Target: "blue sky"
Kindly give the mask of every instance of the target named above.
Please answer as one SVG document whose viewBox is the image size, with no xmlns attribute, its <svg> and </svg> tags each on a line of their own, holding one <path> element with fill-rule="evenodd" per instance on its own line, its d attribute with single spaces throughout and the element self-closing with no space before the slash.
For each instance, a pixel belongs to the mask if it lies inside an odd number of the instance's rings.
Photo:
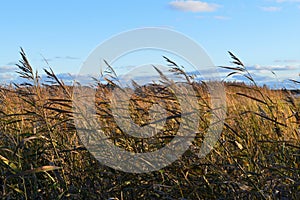
<svg viewBox="0 0 300 200">
<path fill-rule="evenodd" d="M 0 82 L 6 83 L 15 79 L 15 69 L 14 64 L 18 62 L 19 56 L 19 47 L 23 47 L 34 67 L 40 71 L 50 65 L 56 73 L 64 75 L 68 73 L 75 74 L 89 54 L 98 45 L 105 40 L 121 32 L 137 28 L 148 27 L 165 27 L 182 33 L 193 39 L 203 47 L 216 65 L 229 65 L 231 60 L 227 53 L 228 49 L 236 54 L 263 83 L 264 79 L 271 84 L 276 80 L 270 70 L 274 71 L 280 81 L 290 78 L 299 80 L 300 66 L 300 0 L 253 0 L 249 1 L 227 0 L 180 1 L 164 0 L 156 0 L 90 1 L 59 1 L 55 0 L 49 1 L 18 1 L 13 0 L 1 2 L 0 13 Z"/>
</svg>

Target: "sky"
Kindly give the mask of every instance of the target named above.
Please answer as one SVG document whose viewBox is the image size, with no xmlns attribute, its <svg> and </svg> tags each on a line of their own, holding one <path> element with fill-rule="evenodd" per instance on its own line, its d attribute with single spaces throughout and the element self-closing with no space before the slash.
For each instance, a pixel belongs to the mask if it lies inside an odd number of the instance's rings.
<svg viewBox="0 0 300 200">
<path fill-rule="evenodd" d="M 159 27 L 177 31 L 196 41 L 206 52 L 216 66 L 229 66 L 231 59 L 226 51 L 230 51 L 240 58 L 259 82 L 272 86 L 277 84 L 282 85 L 282 80 L 293 79 L 299 80 L 300 66 L 300 0 L 249 0 L 245 1 L 235 0 L 190 0 L 186 1 L 180 0 L 132 0 L 108 1 L 104 0 L 70 1 L 35 1 L 31 0 L 23 1 L 10 0 L 1 2 L 0 11 L 0 83 L 8 83 L 16 80 L 15 65 L 20 58 L 19 52 L 21 47 L 24 49 L 33 67 L 41 73 L 43 69 L 51 67 L 55 73 L 67 78 L 77 73 L 89 54 L 100 44 L 113 36 L 128 30 L 147 27 Z M 221 75 L 225 76 L 225 72 L 221 70 Z M 238 77 L 233 77 L 237 80 L 242 79 Z"/>
</svg>

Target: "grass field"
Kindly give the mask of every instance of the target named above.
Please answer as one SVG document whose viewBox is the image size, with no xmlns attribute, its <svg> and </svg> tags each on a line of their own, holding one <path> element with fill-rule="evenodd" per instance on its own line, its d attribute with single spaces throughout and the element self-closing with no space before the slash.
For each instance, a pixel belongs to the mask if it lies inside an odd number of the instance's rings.
<svg viewBox="0 0 300 200">
<path fill-rule="evenodd" d="M 248 78 L 251 84 L 233 83 L 225 82 L 227 109 L 227 115 L 222 134 L 216 146 L 205 158 L 199 159 L 196 153 L 196 146 L 200 146 L 203 139 L 203 134 L 207 128 L 210 115 L 210 98 L 205 84 L 190 82 L 199 96 L 201 119 L 198 133 L 193 145 L 181 158 L 170 165 L 158 171 L 142 174 L 136 174 L 121 172 L 100 164 L 86 149 L 77 135 L 73 120 L 74 114 L 72 109 L 73 87 L 66 85 L 58 79 L 52 70 L 46 70 L 49 81 L 46 85 L 32 69 L 23 51 L 21 51 L 21 59 L 19 67 L 19 74 L 27 83 L 0 87 L 0 196 L 4 199 L 107 199 L 111 198 L 126 199 L 289 199 L 297 199 L 300 195 L 300 99 L 287 90 L 271 90 L 266 87 L 259 87 L 241 61 L 232 54 L 231 55 L 236 67 L 227 67 L 233 75 L 238 73 Z M 98 83 L 96 103 L 99 122 L 114 144 L 131 152 L 145 152 L 159 149 L 173 138 L 180 123 L 180 110 L 174 98 L 159 85 L 138 88 L 147 97 L 133 96 L 129 108 L 131 112 L 131 117 L 137 124 L 142 125 L 148 122 L 148 108 L 159 98 L 165 98 L 165 106 L 169 120 L 158 135 L 149 139 L 138 139 L 126 136 L 115 123 L 108 103 L 114 83 L 110 82 L 110 87 Z M 185 75 L 175 64 L 172 68 Z M 156 90 L 164 91 L 160 96 L 156 94 Z"/>
</svg>

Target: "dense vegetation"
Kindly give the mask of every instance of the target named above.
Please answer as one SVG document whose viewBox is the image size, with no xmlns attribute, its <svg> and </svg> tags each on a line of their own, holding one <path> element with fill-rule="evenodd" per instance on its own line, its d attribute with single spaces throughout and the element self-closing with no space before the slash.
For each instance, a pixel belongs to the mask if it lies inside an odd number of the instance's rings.
<svg viewBox="0 0 300 200">
<path fill-rule="evenodd" d="M 271 90 L 266 87 L 259 87 L 251 75 L 240 60 L 231 54 L 235 67 L 224 67 L 232 71 L 230 75 L 239 74 L 248 78 L 251 84 L 231 83 L 224 83 L 227 96 L 227 116 L 222 134 L 215 148 L 204 159 L 199 159 L 195 152 L 195 148 L 191 148 L 178 160 L 169 166 L 154 172 L 142 174 L 135 174 L 118 171 L 101 164 L 87 151 L 77 135 L 73 120 L 72 101 L 73 96 L 72 87 L 65 85 L 63 81 L 59 80 L 52 70 L 45 70 L 48 76 L 47 84 L 41 81 L 39 75 L 33 71 L 23 51 L 21 51 L 21 59 L 18 72 L 25 82 L 22 84 L 0 87 L 0 196 L 4 199 L 106 199 L 110 198 L 127 199 L 236 199 L 240 198 L 263 199 L 295 199 L 300 196 L 300 99 L 286 90 Z M 104 127 L 108 134 L 113 133 L 111 139 L 117 145 L 129 151 L 141 152 L 159 148 L 172 138 L 180 121 L 175 104 L 168 116 L 177 115 L 168 121 L 162 133 L 149 142 L 127 137 L 115 125 L 107 103 L 113 87 L 114 83 L 110 78 L 109 85 L 97 84 L 98 91 L 97 95 L 99 123 Z M 139 88 L 146 96 L 147 103 L 137 96 L 133 98 L 131 107 L 133 120 L 140 125 L 147 122 L 147 109 L 155 99 L 162 96 L 156 96 L 154 90 L 164 90 L 158 84 L 145 88 Z M 202 119 L 194 145 L 200 145 L 203 137 L 202 133 L 206 130 L 210 106 L 209 96 L 204 83 L 189 82 L 199 94 L 199 105 L 201 105 Z M 187 78 L 184 73 L 175 63 L 171 63 L 174 71 Z M 171 96 L 168 101 L 175 101 Z M 300 84 L 295 80 L 295 84 Z"/>
</svg>

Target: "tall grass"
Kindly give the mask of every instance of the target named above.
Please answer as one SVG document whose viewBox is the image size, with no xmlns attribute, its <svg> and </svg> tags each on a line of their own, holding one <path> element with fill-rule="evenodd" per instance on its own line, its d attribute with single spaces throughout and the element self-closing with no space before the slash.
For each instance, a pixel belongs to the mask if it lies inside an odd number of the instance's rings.
<svg viewBox="0 0 300 200">
<path fill-rule="evenodd" d="M 198 158 L 195 148 L 191 147 L 182 157 L 171 165 L 155 172 L 144 174 L 124 173 L 102 165 L 87 151 L 78 138 L 73 121 L 72 103 L 74 86 L 66 86 L 51 69 L 44 70 L 48 77 L 46 85 L 41 79 L 38 73 L 34 71 L 22 48 L 18 74 L 24 79 L 24 83 L 0 87 L 0 181 L 1 185 L 0 196 L 4 199 L 106 199 L 114 197 L 120 199 L 237 199 L 241 198 L 256 199 L 297 199 L 300 194 L 300 137 L 299 128 L 300 98 L 294 96 L 287 90 L 272 90 L 260 87 L 244 65 L 236 56 L 230 53 L 235 67 L 222 67 L 231 70 L 229 76 L 239 74 L 246 77 L 252 84 L 248 84 L 224 82 L 226 89 L 228 110 L 223 132 L 216 147 L 203 159 Z M 180 110 L 174 98 L 169 91 L 160 85 L 153 85 L 146 87 L 134 86 L 147 98 L 142 98 L 138 95 L 132 98 L 130 106 L 132 119 L 140 125 L 149 123 L 149 107 L 160 98 L 166 99 L 164 106 L 168 111 L 168 121 L 157 136 L 149 139 L 138 139 L 126 136 L 113 120 L 109 104 L 109 99 L 113 87 L 117 87 L 113 74 L 109 73 L 107 85 L 99 82 L 97 86 L 97 116 L 101 125 L 117 146 L 133 152 L 145 152 L 159 149 L 172 139 L 180 123 Z M 207 129 L 209 119 L 210 97 L 204 84 L 197 83 L 172 61 L 166 58 L 167 62 L 172 65 L 173 72 L 185 78 L 187 83 L 192 84 L 199 95 L 199 104 L 201 108 L 201 121 L 194 145 L 201 145 L 203 134 Z"/>
</svg>

